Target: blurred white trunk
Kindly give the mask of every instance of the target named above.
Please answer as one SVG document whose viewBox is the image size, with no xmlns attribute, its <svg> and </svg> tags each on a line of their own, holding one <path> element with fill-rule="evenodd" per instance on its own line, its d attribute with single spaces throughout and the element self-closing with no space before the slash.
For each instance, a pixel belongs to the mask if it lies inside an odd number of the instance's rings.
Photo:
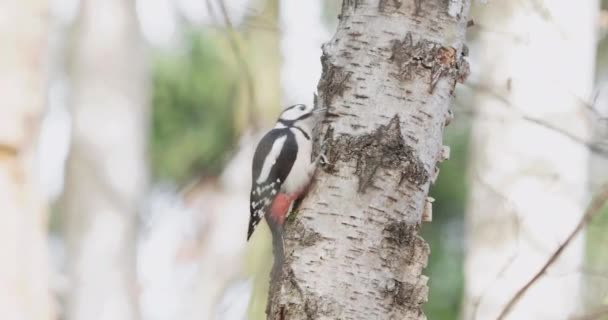
<svg viewBox="0 0 608 320">
<path fill-rule="evenodd" d="M 322 16 L 322 0 L 295 1 L 291 0 L 280 1 L 280 17 L 281 49 L 283 60 L 281 71 L 282 101 L 282 106 L 286 106 L 301 103 L 309 105 L 313 103 L 313 94 L 321 74 L 321 64 L 319 58 L 321 54 L 321 44 L 329 38 L 329 34 L 321 20 Z"/>
<path fill-rule="evenodd" d="M 44 320 L 54 318 L 49 286 L 49 264 L 46 240 L 47 218 L 47 209 L 39 187 L 38 174 L 36 170 L 37 146 L 40 121 L 46 104 L 48 20 L 48 2 L 42 0 L 23 1 L 3 0 L 0 3 L 0 42 L 2 47 L 0 55 L 0 91 L 2 98 L 0 110 L 0 314 L 2 319 L 21 320 Z"/>
<path fill-rule="evenodd" d="M 237 153 L 228 164 L 219 180 L 211 179 L 200 181 L 179 195 L 172 192 L 153 193 L 147 203 L 148 211 L 144 216 L 144 226 L 141 235 L 138 253 L 138 268 L 142 292 L 142 318 L 149 320 L 198 320 L 202 319 L 217 320 L 244 320 L 251 291 L 251 281 L 242 281 L 244 264 L 242 251 L 246 243 L 245 238 L 248 223 L 248 194 L 250 186 L 250 167 L 255 145 L 260 136 L 246 136 L 241 143 Z"/>
<path fill-rule="evenodd" d="M 585 140 L 589 139 L 588 113 L 581 101 L 589 99 L 593 83 L 598 1 L 539 0 L 535 1 L 493 1 L 482 8 L 482 14 L 474 20 L 482 26 L 478 48 L 472 51 L 478 55 L 479 89 L 475 100 L 477 119 L 474 126 L 471 171 L 472 188 L 468 214 L 465 319 L 495 319 L 509 298 L 532 277 L 572 230 L 581 217 L 588 199 L 587 168 L 589 153 L 585 146 L 546 126 L 522 119 L 522 115 L 545 123 Z M 584 258 L 584 242 L 581 234 L 552 269 L 528 292 L 507 319 L 567 319 L 581 304 L 581 269 Z"/>
<path fill-rule="evenodd" d="M 189 248 L 182 249 L 182 255 L 193 260 L 196 269 L 196 278 L 192 288 L 192 294 L 186 302 L 185 316 L 180 319 L 195 320 L 203 319 L 216 320 L 233 320 L 226 315 L 235 314 L 236 309 L 240 310 L 237 314 L 244 314 L 247 306 L 249 292 L 245 293 L 241 292 L 236 296 L 229 296 L 223 297 L 229 284 L 242 275 L 243 269 L 243 249 L 245 245 L 245 238 L 241 238 L 242 233 L 246 233 L 246 225 L 240 222 L 248 220 L 248 199 L 247 194 L 234 192 L 230 185 L 220 183 L 203 186 L 189 205 L 206 222 L 197 239 Z M 245 295 L 245 306 L 237 307 L 241 299 L 237 297 Z M 242 286 L 242 288 L 250 288 L 250 286 Z"/>
<path fill-rule="evenodd" d="M 73 54 L 72 74 L 73 92 L 72 98 L 73 128 L 72 146 L 68 162 L 64 205 L 67 214 L 68 252 L 68 270 L 72 285 L 67 304 L 67 320 L 130 320 L 138 318 L 137 298 L 138 292 L 135 275 L 135 231 L 136 213 L 139 208 L 147 184 L 147 165 L 145 157 L 148 123 L 147 84 L 145 65 L 135 13 L 133 1 L 111 0 L 84 0 L 81 4 L 81 10 Z"/>
</svg>

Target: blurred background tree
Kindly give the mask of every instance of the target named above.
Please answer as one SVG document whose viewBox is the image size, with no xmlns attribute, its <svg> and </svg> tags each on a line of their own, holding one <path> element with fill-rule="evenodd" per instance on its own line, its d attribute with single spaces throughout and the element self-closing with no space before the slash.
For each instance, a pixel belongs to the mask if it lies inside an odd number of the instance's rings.
<svg viewBox="0 0 608 320">
<path fill-rule="evenodd" d="M 477 38 L 472 51 L 479 70 L 469 82 L 475 90 L 472 111 L 474 115 L 471 156 L 469 164 L 471 189 L 468 198 L 466 239 L 467 243 L 465 307 L 464 318 L 496 319 L 509 300 L 553 254 L 581 219 L 590 198 L 587 180 L 590 149 L 587 145 L 590 135 L 588 120 L 593 116 L 586 103 L 592 99 L 594 84 L 597 21 L 599 1 L 588 1 L 577 4 L 565 1 L 496 2 L 486 6 L 479 6 Z M 579 313 L 582 302 L 581 295 L 571 296 L 562 292 L 582 292 L 582 274 L 576 271 L 584 266 L 584 236 L 581 232 L 551 269 L 525 296 L 507 319 L 569 318 Z"/>
<path fill-rule="evenodd" d="M 50 24 L 48 17 L 49 3 L 43 0 L 22 1 L 2 0 L 0 4 L 0 86 L 2 101 L 0 108 L 0 220 L 0 306 L 0 316 L 6 319 L 48 320 L 54 318 L 56 307 L 50 295 L 51 289 L 46 226 L 48 218 L 47 202 L 38 182 L 39 146 L 39 137 L 41 122 L 45 109 L 45 86 L 48 76 L 46 57 L 48 53 L 49 39 L 47 32 Z"/>
<path fill-rule="evenodd" d="M 70 320 L 99 319 L 132 320 L 139 319 L 135 258 L 136 246 L 136 217 L 148 188 L 148 161 L 146 154 L 148 144 L 149 110 L 147 57 L 139 30 L 134 0 L 82 0 L 80 4 L 73 41 L 69 71 L 72 89 L 70 102 L 71 120 L 71 145 L 66 167 L 65 188 L 61 206 L 65 216 L 65 235 L 67 246 L 67 273 L 71 285 L 67 295 L 65 317 Z"/>
</svg>

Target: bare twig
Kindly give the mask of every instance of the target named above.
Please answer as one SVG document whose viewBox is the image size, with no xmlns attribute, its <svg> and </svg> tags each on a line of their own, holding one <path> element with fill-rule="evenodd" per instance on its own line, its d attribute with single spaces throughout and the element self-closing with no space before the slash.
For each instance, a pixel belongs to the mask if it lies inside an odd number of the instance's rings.
<svg viewBox="0 0 608 320">
<path fill-rule="evenodd" d="M 503 194 L 491 184 L 483 179 L 477 171 L 474 177 L 480 184 L 500 198 L 510 207 L 509 211 L 514 215 L 516 228 L 516 249 L 501 268 L 494 279 L 484 288 L 479 296 L 472 300 L 472 305 L 471 320 L 477 319 L 478 310 L 482 302 L 489 290 L 497 281 L 501 279 L 506 272 L 512 265 L 519 255 L 519 250 L 521 235 L 521 224 L 519 216 L 517 212 L 516 206 L 508 197 Z"/>
<path fill-rule="evenodd" d="M 513 308 L 522 298 L 525 294 L 547 271 L 557 260 L 579 232 L 597 215 L 608 201 L 608 183 L 601 188 L 599 193 L 594 199 L 577 225 L 562 244 L 557 249 L 549 258 L 538 272 L 520 289 L 514 295 L 505 306 L 497 318 L 497 320 L 502 320 L 508 315 Z"/>
<path fill-rule="evenodd" d="M 216 0 L 218 5 L 219 5 L 223 20 L 226 25 L 227 38 L 230 46 L 235 56 L 238 65 L 245 78 L 246 85 L 248 96 L 247 118 L 249 119 L 249 123 L 256 129 L 260 123 L 257 115 L 256 98 L 253 78 L 249 66 L 240 49 L 236 35 L 236 32 L 228 13 L 226 6 L 223 0 Z M 208 9 L 209 9 L 211 14 L 213 14 L 211 2 L 213 0 L 206 0 Z"/>
<path fill-rule="evenodd" d="M 585 146 L 590 151 L 603 157 L 608 157 L 608 148 L 603 147 L 599 144 L 590 142 L 550 123 L 541 119 L 531 117 L 515 110 L 514 108 L 509 108 L 509 110 L 513 110 L 513 112 L 517 112 L 520 119 L 538 125 L 555 132 L 558 133 L 576 143 Z M 480 84 L 468 83 L 467 86 L 474 90 L 488 94 L 508 107 L 513 107 L 512 103 L 508 99 L 489 87 Z M 594 110 L 593 105 L 585 102 L 580 98 L 575 96 L 579 101 L 580 105 L 589 110 Z M 466 114 L 477 116 L 476 112 L 472 110 L 464 110 Z"/>
<path fill-rule="evenodd" d="M 608 150 L 601 147 L 597 144 L 589 142 L 573 134 L 555 126 L 552 124 L 543 120 L 524 115 L 522 115 L 522 119 L 538 125 L 556 132 L 566 137 L 576 143 L 583 145 L 592 152 L 604 156 L 608 156 Z"/>
</svg>

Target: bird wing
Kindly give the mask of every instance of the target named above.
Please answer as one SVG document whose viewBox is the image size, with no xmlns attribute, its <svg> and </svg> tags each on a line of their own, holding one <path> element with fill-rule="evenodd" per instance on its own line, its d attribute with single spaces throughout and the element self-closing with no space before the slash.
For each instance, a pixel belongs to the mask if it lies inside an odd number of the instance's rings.
<svg viewBox="0 0 608 320">
<path fill-rule="evenodd" d="M 287 177 L 297 157 L 297 146 L 294 135 L 288 128 L 283 129 L 273 129 L 262 138 L 257 147 L 254 156 L 252 170 L 252 186 L 250 196 L 250 219 L 247 239 L 249 239 L 255 228 L 266 213 Z"/>
</svg>

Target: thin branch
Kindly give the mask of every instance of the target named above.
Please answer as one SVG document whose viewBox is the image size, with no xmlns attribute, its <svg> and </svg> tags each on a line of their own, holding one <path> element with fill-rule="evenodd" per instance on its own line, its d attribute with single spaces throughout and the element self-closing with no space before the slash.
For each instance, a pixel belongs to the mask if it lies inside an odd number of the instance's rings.
<svg viewBox="0 0 608 320">
<path fill-rule="evenodd" d="M 482 301 L 488 293 L 489 289 L 497 282 L 501 279 L 517 258 L 520 255 L 516 252 L 514 252 L 499 271 L 493 281 L 486 286 L 482 291 L 481 295 L 472 301 L 472 305 L 473 309 L 471 319 L 473 320 L 477 319 L 478 311 Z M 519 241 L 519 236 L 518 239 Z"/>
<path fill-rule="evenodd" d="M 475 174 L 475 178 L 480 184 L 500 198 L 511 208 L 507 210 L 514 215 L 516 228 L 516 248 L 511 256 L 507 260 L 496 275 L 492 282 L 491 282 L 484 288 L 479 296 L 472 300 L 472 306 L 471 319 L 473 320 L 477 319 L 478 310 L 483 300 L 492 286 L 501 279 L 517 258 L 519 255 L 519 251 L 521 235 L 521 223 L 519 214 L 517 212 L 516 205 L 507 196 L 503 194 L 491 184 L 483 179 L 477 171 Z"/>
<path fill-rule="evenodd" d="M 589 151 L 604 157 L 608 157 L 608 148 L 604 148 L 599 144 L 590 142 L 550 123 L 541 119 L 535 118 L 518 112 L 518 115 L 521 119 L 540 126 L 555 132 L 567 138 L 576 143 L 585 146 Z M 474 90 L 488 94 L 502 103 L 506 106 L 513 107 L 513 104 L 505 97 L 486 86 L 480 84 L 468 83 L 467 86 Z M 579 101 L 580 104 L 589 110 L 594 110 L 592 105 L 575 96 Z M 464 110 L 465 114 L 469 114 L 475 116 L 478 114 L 472 110 Z M 513 108 L 509 108 L 509 110 L 513 110 L 516 112 Z"/>
<path fill-rule="evenodd" d="M 547 271 L 558 259 L 576 236 L 601 210 L 608 201 L 608 183 L 601 188 L 599 193 L 594 199 L 577 225 L 566 239 L 551 256 L 537 273 L 520 289 L 514 295 L 505 306 L 497 318 L 497 320 L 502 320 L 508 315 L 513 308 L 522 298 L 525 294 Z"/>
<path fill-rule="evenodd" d="M 253 78 L 249 66 L 240 49 L 236 35 L 237 34 L 230 18 L 225 4 L 223 0 L 217 0 L 217 4 L 219 5 L 223 20 L 226 25 L 226 32 L 230 47 L 234 53 L 237 63 L 245 78 L 246 85 L 248 96 L 247 118 L 249 119 L 249 123 L 256 129 L 260 123 L 257 115 L 256 98 Z M 206 0 L 208 9 L 209 9 L 211 15 L 213 15 L 211 0 Z"/>
<path fill-rule="evenodd" d="M 594 143 L 591 143 L 573 134 L 555 126 L 552 124 L 543 120 L 524 115 L 522 115 L 522 119 L 536 124 L 545 128 L 561 134 L 576 143 L 583 145 L 592 152 L 604 156 L 608 156 L 608 150 L 605 149 Z"/>
</svg>

